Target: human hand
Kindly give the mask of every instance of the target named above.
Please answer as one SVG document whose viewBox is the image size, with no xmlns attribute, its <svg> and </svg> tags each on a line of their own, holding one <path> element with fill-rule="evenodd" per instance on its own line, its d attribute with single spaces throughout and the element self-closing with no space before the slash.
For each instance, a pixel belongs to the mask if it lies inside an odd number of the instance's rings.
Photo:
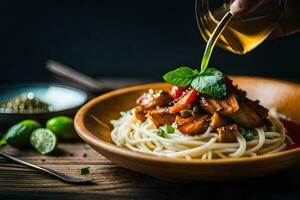
<svg viewBox="0 0 300 200">
<path fill-rule="evenodd" d="M 264 1 L 268 1 L 266 0 L 236 0 L 231 4 L 230 9 L 231 13 L 234 15 L 242 15 L 251 12 L 255 11 L 255 9 L 259 7 Z"/>
</svg>

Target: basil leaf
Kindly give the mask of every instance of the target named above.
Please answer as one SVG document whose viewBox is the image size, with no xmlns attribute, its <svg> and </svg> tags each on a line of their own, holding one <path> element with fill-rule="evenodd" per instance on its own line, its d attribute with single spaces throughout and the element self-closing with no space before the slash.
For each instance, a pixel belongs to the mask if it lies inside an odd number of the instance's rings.
<svg viewBox="0 0 300 200">
<path fill-rule="evenodd" d="M 192 70 L 191 68 L 183 66 L 176 69 L 165 74 L 163 77 L 165 81 L 174 85 L 179 86 L 187 86 L 191 83 L 194 78 L 198 73 L 198 71 L 196 70 Z"/>
<path fill-rule="evenodd" d="M 206 94 L 206 95 L 218 98 L 222 98 L 226 96 L 227 94 L 226 84 L 224 78 L 224 76 L 222 72 L 214 68 L 207 68 L 202 74 L 195 77 L 191 83 L 191 86 L 199 92 L 202 93 Z"/>
<path fill-rule="evenodd" d="M 2 146 L 6 144 L 7 142 L 6 143 L 6 138 L 4 136 L 0 141 L 0 146 Z"/>
<path fill-rule="evenodd" d="M 81 175 L 85 175 L 90 173 L 89 168 L 91 167 L 85 167 L 80 169 Z"/>
</svg>

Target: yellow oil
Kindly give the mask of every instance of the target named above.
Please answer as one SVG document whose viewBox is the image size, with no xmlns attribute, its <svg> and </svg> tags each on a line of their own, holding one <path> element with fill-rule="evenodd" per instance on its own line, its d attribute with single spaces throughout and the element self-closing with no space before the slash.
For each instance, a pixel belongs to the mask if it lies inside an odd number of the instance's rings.
<svg viewBox="0 0 300 200">
<path fill-rule="evenodd" d="M 223 32 L 218 40 L 216 45 L 234 53 L 239 55 L 245 54 L 253 49 L 266 39 L 271 33 L 277 24 L 282 14 L 282 7 L 274 4 L 273 5 L 269 5 L 255 11 L 255 13 L 240 17 L 236 16 L 230 21 L 227 27 Z M 210 10 L 204 14 L 200 15 L 198 19 L 201 33 L 204 39 L 207 41 L 220 20 L 228 10 L 228 7 L 222 6 L 214 10 Z"/>
</svg>

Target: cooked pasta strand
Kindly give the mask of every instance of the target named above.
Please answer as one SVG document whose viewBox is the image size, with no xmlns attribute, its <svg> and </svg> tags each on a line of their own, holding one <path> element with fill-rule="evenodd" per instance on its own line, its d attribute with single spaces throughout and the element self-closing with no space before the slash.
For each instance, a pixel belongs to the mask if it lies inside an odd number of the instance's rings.
<svg viewBox="0 0 300 200">
<path fill-rule="evenodd" d="M 111 133 L 111 138 L 116 145 L 126 147 L 134 151 L 145 153 L 158 156 L 162 156 L 172 158 L 195 159 L 211 160 L 214 159 L 224 159 L 232 157 L 240 157 L 255 156 L 274 153 L 282 151 L 286 148 L 287 143 L 291 144 L 294 142 L 285 133 L 285 129 L 280 121 L 273 116 L 279 116 L 277 115 L 269 116 L 269 118 L 275 126 L 271 131 L 266 131 L 261 127 L 254 130 L 254 139 L 247 142 L 242 135 L 238 134 L 236 143 L 217 143 L 218 134 L 209 130 L 205 132 L 205 134 L 194 136 L 183 135 L 179 130 L 175 128 L 175 132 L 169 135 L 166 130 L 166 126 L 159 127 L 164 130 L 165 134 L 163 137 L 157 134 L 157 130 L 152 121 L 148 119 L 142 123 L 140 122 L 133 116 L 131 111 L 126 112 L 122 112 L 120 119 L 111 121 L 114 127 L 113 131 Z"/>
</svg>

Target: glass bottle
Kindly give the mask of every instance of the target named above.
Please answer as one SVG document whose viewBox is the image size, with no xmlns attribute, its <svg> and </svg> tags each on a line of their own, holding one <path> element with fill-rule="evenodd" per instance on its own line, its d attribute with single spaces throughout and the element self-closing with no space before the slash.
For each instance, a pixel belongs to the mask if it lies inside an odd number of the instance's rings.
<svg viewBox="0 0 300 200">
<path fill-rule="evenodd" d="M 242 15 L 236 16 L 232 19 L 218 40 L 217 45 L 236 54 L 244 54 L 252 50 L 265 40 L 278 26 L 281 20 L 285 23 L 287 31 L 291 33 L 297 29 L 299 30 L 299 2 L 298 0 L 289 0 L 291 1 L 290 5 L 297 4 L 295 8 L 289 7 L 287 5 L 287 0 L 261 0 L 259 6 L 254 10 Z M 233 0 L 196 0 L 195 8 L 197 21 L 202 37 L 207 41 L 213 31 L 220 20 L 229 9 Z"/>
</svg>

